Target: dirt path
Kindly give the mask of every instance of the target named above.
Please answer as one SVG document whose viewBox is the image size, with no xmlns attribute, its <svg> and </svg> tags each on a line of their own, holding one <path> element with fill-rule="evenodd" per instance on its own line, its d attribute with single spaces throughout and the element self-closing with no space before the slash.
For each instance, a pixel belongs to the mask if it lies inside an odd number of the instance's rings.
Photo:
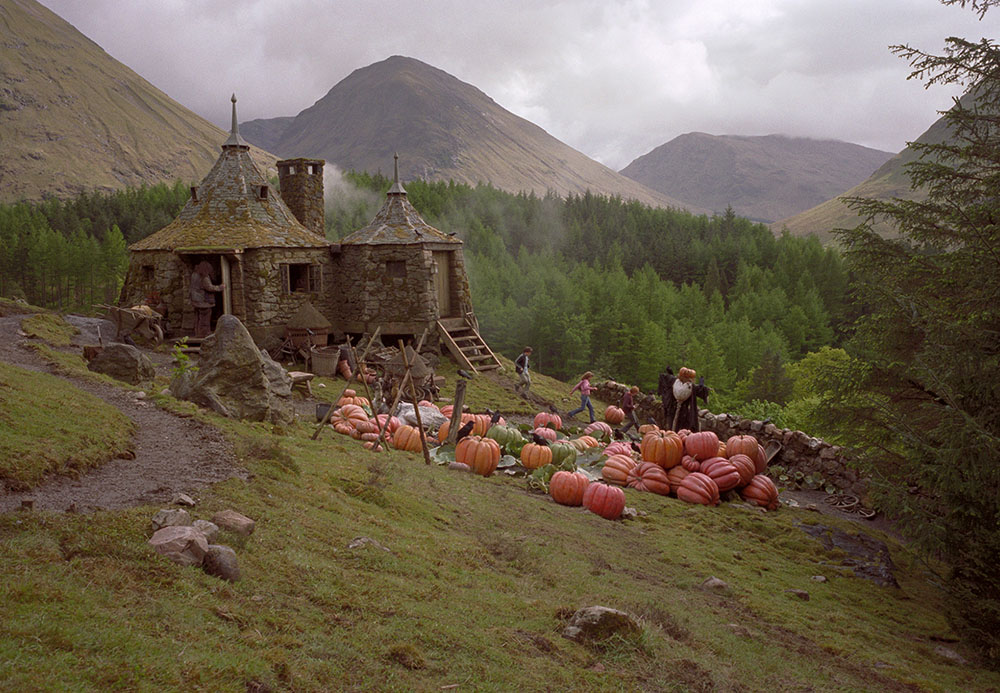
<svg viewBox="0 0 1000 693">
<path fill-rule="evenodd" d="M 231 477 L 246 478 L 246 472 L 239 467 L 230 444 L 216 428 L 189 418 L 183 418 L 163 410 L 133 391 L 60 375 L 25 345 L 28 341 L 20 332 L 20 322 L 25 316 L 0 317 L 0 360 L 27 369 L 52 373 L 69 381 L 75 386 L 100 398 L 121 411 L 135 423 L 136 431 L 133 441 L 134 459 L 115 459 L 77 478 L 55 477 L 28 492 L 0 494 L 0 513 L 20 508 L 23 500 L 33 500 L 35 509 L 64 511 L 72 508 L 79 512 L 130 507 L 144 504 L 169 503 L 176 493 L 186 493 L 196 498 L 198 489 Z M 87 332 L 88 322 L 80 323 L 85 332 L 74 342 L 97 343 Z"/>
</svg>

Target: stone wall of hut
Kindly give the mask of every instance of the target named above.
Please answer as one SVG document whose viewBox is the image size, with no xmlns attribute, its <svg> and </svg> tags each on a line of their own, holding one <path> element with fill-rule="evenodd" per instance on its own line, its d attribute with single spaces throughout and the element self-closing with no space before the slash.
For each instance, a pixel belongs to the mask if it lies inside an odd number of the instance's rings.
<svg viewBox="0 0 1000 693">
<path fill-rule="evenodd" d="M 802 432 L 779 428 L 772 423 L 745 419 L 729 414 L 714 414 L 706 409 L 699 409 L 700 429 L 714 431 L 723 442 L 733 435 L 753 435 L 766 449 L 769 443 L 776 442 L 781 445 L 781 450 L 770 464 L 783 466 L 792 480 L 797 476 L 804 480 L 809 477 L 822 480 L 821 486 L 830 485 L 840 490 L 850 492 L 860 496 L 867 491 L 867 483 L 850 464 L 842 448 Z M 636 413 L 640 423 L 656 422 L 662 426 L 662 400 L 652 394 L 641 394 L 636 400 Z M 629 386 L 609 380 L 595 386 L 594 397 L 607 403 L 619 405 Z"/>
<path fill-rule="evenodd" d="M 166 325 L 168 333 L 178 333 L 181 329 L 181 323 L 185 304 L 188 294 L 188 276 L 191 271 L 178 255 L 169 251 L 134 251 L 130 253 L 128 269 L 118 303 L 122 307 L 129 307 L 142 304 L 154 291 L 159 293 L 161 300 L 166 308 Z"/>
</svg>

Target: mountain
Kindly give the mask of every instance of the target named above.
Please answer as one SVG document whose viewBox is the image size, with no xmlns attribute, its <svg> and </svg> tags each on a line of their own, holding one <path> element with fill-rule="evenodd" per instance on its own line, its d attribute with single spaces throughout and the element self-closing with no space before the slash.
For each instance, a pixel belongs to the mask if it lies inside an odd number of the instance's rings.
<svg viewBox="0 0 1000 693">
<path fill-rule="evenodd" d="M 87 190 L 108 190 L 179 179 L 199 181 L 216 161 L 227 133 L 185 108 L 112 57 L 68 23 L 34 0 L 0 0 L 0 150 L 0 201 L 8 202 L 51 195 L 65 197 Z M 273 168 L 274 157 L 258 150 L 254 154 L 258 164 Z M 229 94 L 219 93 L 219 99 L 229 99 Z"/>
<path fill-rule="evenodd" d="M 632 199 L 656 206 L 684 207 L 701 211 L 618 174 L 554 138 L 538 126 L 505 110 L 480 90 L 436 68 L 411 58 L 395 56 L 355 71 L 332 88 L 324 97 L 286 123 L 260 120 L 241 132 L 245 138 L 284 157 L 320 157 L 343 169 L 391 172 L 394 153 L 399 152 L 400 177 L 463 182 L 474 185 L 482 181 L 511 192 L 532 191 L 541 195 L 550 190 L 560 195 L 589 191 Z M 269 133 L 280 128 L 283 132 L 273 144 Z"/>
<path fill-rule="evenodd" d="M 759 221 L 769 222 L 791 216 L 842 193 L 862 181 L 893 154 L 843 142 L 779 136 L 716 136 L 703 133 L 689 133 L 675 138 L 633 161 L 620 173 L 653 189 L 718 213 L 731 206 L 737 214 Z"/>
<path fill-rule="evenodd" d="M 924 192 L 912 190 L 905 168 L 907 164 L 918 159 L 920 155 L 911 145 L 876 169 L 870 177 L 841 195 L 775 224 L 776 231 L 786 227 L 793 235 L 814 234 L 824 240 L 832 239 L 832 230 L 836 228 L 849 228 L 857 225 L 862 220 L 846 206 L 840 197 L 861 197 L 887 200 L 893 198 L 916 200 L 925 198 Z M 936 144 L 948 141 L 950 134 L 949 125 L 942 115 L 930 128 L 917 138 L 917 143 Z M 892 230 L 885 226 L 884 231 Z"/>
</svg>

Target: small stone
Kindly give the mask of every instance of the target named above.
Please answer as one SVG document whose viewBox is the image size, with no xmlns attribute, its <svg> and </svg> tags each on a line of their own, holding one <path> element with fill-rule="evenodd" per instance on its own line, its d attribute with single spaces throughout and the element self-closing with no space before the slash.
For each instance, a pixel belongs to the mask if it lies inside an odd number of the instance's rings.
<svg viewBox="0 0 1000 693">
<path fill-rule="evenodd" d="M 939 644 L 934 648 L 934 652 L 944 658 L 949 660 L 954 663 L 963 665 L 967 664 L 967 660 L 958 653 L 949 648 Z"/>
<path fill-rule="evenodd" d="M 210 544 L 213 543 L 220 530 L 220 528 L 214 523 L 207 520 L 199 519 L 194 521 L 192 526 L 202 532 Z"/>
<path fill-rule="evenodd" d="M 192 507 L 196 505 L 196 502 L 188 495 L 183 493 L 175 494 L 171 502 L 176 505 L 182 505 Z"/>
<path fill-rule="evenodd" d="M 828 580 L 825 576 L 821 575 L 815 575 L 811 577 L 811 580 L 818 583 L 826 583 Z"/>
<path fill-rule="evenodd" d="M 729 591 L 730 587 L 726 582 L 714 576 L 711 576 L 701 583 L 700 588 L 703 590 L 713 592 L 725 592 Z"/>
<path fill-rule="evenodd" d="M 392 552 L 388 548 L 379 543 L 378 541 L 368 537 L 360 536 L 354 538 L 348 545 L 348 549 L 357 549 L 369 545 L 387 552 Z"/>
<path fill-rule="evenodd" d="M 212 544 L 208 546 L 203 559 L 202 567 L 205 573 L 231 582 L 239 581 L 240 575 L 236 554 L 232 548 L 222 545 Z"/>
<path fill-rule="evenodd" d="M 450 462 L 448 465 L 448 469 L 458 471 L 471 472 L 472 470 L 468 464 L 463 463 L 457 462 Z"/>
<path fill-rule="evenodd" d="M 201 566 L 209 545 L 203 534 L 192 526 L 168 526 L 156 531 L 148 542 L 157 552 L 180 565 Z"/>
<path fill-rule="evenodd" d="M 809 593 L 803 590 L 793 589 L 789 589 L 784 591 L 796 598 L 800 599 L 804 601 L 809 601 L 810 597 Z"/>
<path fill-rule="evenodd" d="M 636 508 L 627 506 L 624 507 L 621 515 L 621 519 L 634 519 L 638 516 L 638 512 Z"/>
<path fill-rule="evenodd" d="M 169 509 L 162 509 L 155 514 L 151 521 L 151 528 L 154 533 L 166 527 L 177 526 L 189 526 L 193 525 L 191 515 L 184 509 L 171 508 Z"/>
<path fill-rule="evenodd" d="M 641 630 L 637 621 L 629 613 L 602 606 L 591 606 L 579 609 L 574 614 L 569 623 L 563 631 L 563 636 L 570 639 L 581 641 L 602 641 L 616 635 L 628 635 L 637 633 Z"/>
<path fill-rule="evenodd" d="M 734 552 L 732 557 L 736 560 L 742 560 L 743 558 L 741 552 Z"/>
<path fill-rule="evenodd" d="M 744 626 L 739 624 L 733 623 L 729 623 L 726 627 L 736 635 L 747 638 L 751 637 L 750 631 Z"/>
<path fill-rule="evenodd" d="M 212 521 L 221 528 L 244 536 L 248 536 L 252 534 L 255 528 L 255 521 L 238 512 L 233 510 L 226 510 L 215 513 L 212 519 Z"/>
</svg>

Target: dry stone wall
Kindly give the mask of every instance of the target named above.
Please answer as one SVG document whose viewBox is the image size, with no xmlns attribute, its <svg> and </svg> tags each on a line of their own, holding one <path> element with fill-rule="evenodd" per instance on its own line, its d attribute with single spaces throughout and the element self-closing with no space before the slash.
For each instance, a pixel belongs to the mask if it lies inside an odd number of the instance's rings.
<svg viewBox="0 0 1000 693">
<path fill-rule="evenodd" d="M 699 414 L 701 429 L 715 432 L 724 441 L 734 435 L 753 435 L 766 449 L 773 440 L 781 445 L 781 450 L 770 464 L 783 466 L 793 476 L 797 471 L 804 477 L 822 478 L 824 486 L 828 484 L 840 490 L 862 495 L 867 491 L 867 482 L 850 466 L 842 448 L 812 436 L 804 432 L 778 428 L 773 423 L 744 419 L 731 414 L 714 414 L 706 409 L 700 409 Z M 642 394 L 637 399 L 636 413 L 641 424 L 655 421 L 662 426 L 662 400 L 650 394 Z M 606 402 L 618 404 L 629 387 L 611 380 L 597 385 L 594 394 L 596 398 Z"/>
</svg>

